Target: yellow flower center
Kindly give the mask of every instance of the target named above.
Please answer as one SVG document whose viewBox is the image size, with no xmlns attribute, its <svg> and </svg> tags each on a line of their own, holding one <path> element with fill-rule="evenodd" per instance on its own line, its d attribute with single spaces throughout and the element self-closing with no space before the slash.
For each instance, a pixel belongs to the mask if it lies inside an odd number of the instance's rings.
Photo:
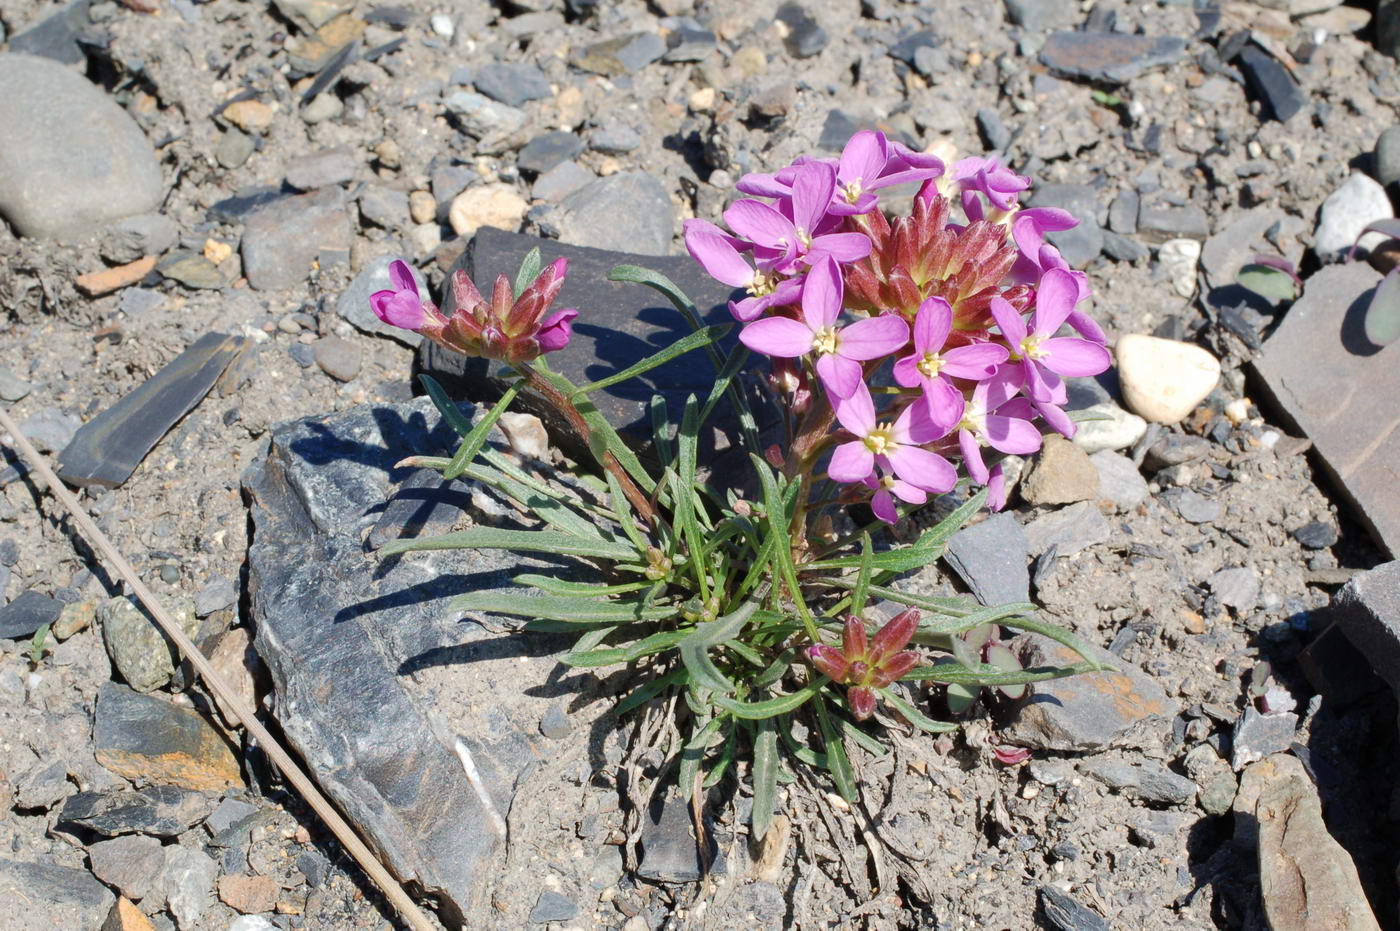
<svg viewBox="0 0 1400 931">
<path fill-rule="evenodd" d="M 852 204 L 856 203 L 863 191 L 862 183 L 863 179 L 857 178 L 846 184 L 842 189 L 842 194 L 847 202 Z"/>
<path fill-rule="evenodd" d="M 883 455 L 895 449 L 897 445 L 890 427 L 882 424 L 878 426 L 864 438 L 864 444 L 871 452 L 877 455 Z"/>
<path fill-rule="evenodd" d="M 801 245 L 805 248 L 810 248 L 812 241 L 812 236 L 804 229 L 800 227 L 796 228 L 797 237 Z"/>
<path fill-rule="evenodd" d="M 1019 357 L 1034 360 L 1046 357 L 1049 353 L 1040 345 L 1043 340 L 1042 336 L 1031 332 L 1021 342 L 1019 348 Z"/>
<path fill-rule="evenodd" d="M 813 348 L 819 355 L 827 355 L 835 353 L 839 345 L 839 335 L 837 329 L 829 326 L 817 331 L 814 338 Z"/>
<path fill-rule="evenodd" d="M 750 296 L 763 296 L 772 293 L 776 286 L 773 276 L 764 274 L 763 272 L 755 270 L 753 278 L 746 291 Z"/>
<path fill-rule="evenodd" d="M 966 430 L 974 434 L 980 441 L 982 433 L 985 431 L 985 418 L 971 413 L 965 413 L 962 419 L 955 428 L 955 431 Z"/>
<path fill-rule="evenodd" d="M 944 361 L 940 355 L 936 353 L 926 353 L 917 365 L 917 369 L 925 378 L 932 378 L 937 376 L 944 364 Z"/>
</svg>

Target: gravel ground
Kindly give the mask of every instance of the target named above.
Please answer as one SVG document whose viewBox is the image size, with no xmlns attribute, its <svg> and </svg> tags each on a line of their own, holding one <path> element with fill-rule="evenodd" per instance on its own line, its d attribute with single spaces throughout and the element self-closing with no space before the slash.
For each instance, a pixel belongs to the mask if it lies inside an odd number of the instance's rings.
<svg viewBox="0 0 1400 931">
<path fill-rule="evenodd" d="M 48 157 L 93 158 L 88 123 L 44 118 L 62 94 L 0 105 L 0 117 L 45 124 L 45 151 L 1 143 L 0 212 L 0 398 L 48 452 L 211 330 L 245 338 L 243 354 L 116 490 L 87 489 L 84 503 L 160 596 L 182 605 L 243 579 L 250 529 L 239 480 L 277 421 L 409 397 L 410 347 L 354 326 L 337 304 L 355 276 L 383 255 L 409 256 L 436 288 L 477 227 L 488 224 L 583 244 L 659 255 L 678 251 L 681 220 L 719 217 L 739 175 L 842 143 L 853 127 L 874 124 L 921 147 L 951 143 L 962 154 L 995 149 L 1038 186 L 1032 203 L 1070 205 L 1087 221 L 1075 243 L 1094 289 L 1093 312 L 1110 337 L 1147 332 L 1202 345 L 1221 361 L 1222 379 L 1188 418 L 1094 455 L 1095 488 L 1077 489 L 1066 465 L 1067 497 L 1015 504 L 1044 612 L 1146 673 L 1160 718 L 1104 747 L 1079 734 L 1051 747 L 1006 704 L 994 704 L 954 739 L 902 742 L 896 761 L 865 760 L 893 883 L 866 862 L 870 841 L 822 819 L 765 873 L 741 835 L 744 818 L 716 808 L 728 868 L 696 884 L 638 880 L 615 853 L 622 818 L 616 777 L 581 745 L 530 778 L 544 791 L 525 809 L 485 925 L 617 928 L 772 926 L 1009 928 L 1178 927 L 1264 927 L 1255 859 L 1230 818 L 1250 714 L 1292 703 L 1299 717 L 1260 745 L 1309 755 L 1333 833 L 1352 854 L 1379 922 L 1395 926 L 1395 854 L 1383 840 L 1395 828 L 1393 701 L 1374 693 L 1341 714 L 1315 697 L 1297 662 L 1335 588 L 1384 558 L 1273 412 L 1256 406 L 1246 366 L 1274 317 L 1247 308 L 1232 327 L 1209 301 L 1240 220 L 1258 220 L 1260 243 L 1311 273 L 1325 257 L 1318 209 L 1355 171 L 1389 177 L 1373 149 L 1400 101 L 1396 63 L 1376 49 L 1361 6 L 1238 1 L 1200 12 L 1188 5 L 1049 2 L 807 2 L 527 0 L 379 5 L 349 0 L 135 0 L 78 5 L 66 33 L 43 40 L 138 124 L 152 151 L 110 145 L 111 170 L 45 186 Z M 162 836 L 146 896 L 121 887 L 160 929 L 375 928 L 394 924 L 378 895 L 233 728 L 243 785 L 202 793 L 209 809 L 186 828 Z M 99 871 L 101 832 L 62 821 L 72 795 L 131 786 L 95 756 L 92 723 L 98 687 L 117 678 L 99 622 L 76 630 L 36 665 L 26 640 L 0 640 L 0 800 L 0 859 Z M 0 476 L 0 602 L 33 590 L 97 617 L 117 588 L 53 503 L 15 469 Z M 1159 62 L 1139 48 L 1117 76 L 1075 77 L 1094 54 L 1050 68 L 1057 29 L 1184 40 Z M 98 927 L 111 903 L 66 872 L 24 882 L 49 909 L 77 901 L 81 918 L 36 926 Z M 1251 54 L 1287 64 L 1302 111 L 1280 123 L 1245 75 Z M 60 4 L 0 0 L 8 53 Z M 115 209 L 57 240 L 20 231 L 72 219 L 77 196 Z M 78 276 L 157 256 L 112 293 L 90 297 Z M 222 799 L 258 814 L 232 841 L 205 820 Z M 159 168 L 159 199 L 131 209 L 117 202 L 138 195 L 144 158 Z M 248 609 L 236 596 L 212 611 L 215 643 Z M 270 217 L 253 209 L 268 191 L 314 191 Z M 1010 741 L 1036 750 L 1030 762 L 1003 766 L 990 749 Z M 930 568 L 908 583 L 935 590 L 968 584 Z M 199 708 L 209 701 L 171 686 L 156 694 Z M 1123 402 L 1111 379 L 1085 402 Z M 117 222 L 129 213 L 171 221 Z"/>
</svg>

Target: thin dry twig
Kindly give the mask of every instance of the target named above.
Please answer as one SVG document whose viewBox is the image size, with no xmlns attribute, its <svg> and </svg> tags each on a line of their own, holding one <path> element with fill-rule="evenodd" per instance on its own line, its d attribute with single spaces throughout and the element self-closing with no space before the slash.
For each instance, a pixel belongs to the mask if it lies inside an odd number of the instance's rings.
<svg viewBox="0 0 1400 931">
<path fill-rule="evenodd" d="M 82 533 L 125 582 L 185 658 L 189 660 L 209 689 L 259 744 L 282 775 L 302 796 L 407 923 L 416 931 L 433 931 L 437 928 L 320 792 L 315 785 L 257 718 L 253 710 L 219 674 L 142 581 L 131 565 L 88 515 L 76 498 L 61 482 L 43 457 L 29 442 L 6 412 L 0 408 L 0 427 L 10 435 L 12 444 L 32 469 L 42 477 L 50 492 L 65 508 Z"/>
</svg>

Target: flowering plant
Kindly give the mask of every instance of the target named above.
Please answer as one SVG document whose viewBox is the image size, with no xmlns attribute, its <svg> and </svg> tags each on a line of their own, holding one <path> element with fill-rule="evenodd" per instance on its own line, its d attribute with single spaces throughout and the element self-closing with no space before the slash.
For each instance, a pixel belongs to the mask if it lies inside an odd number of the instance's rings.
<svg viewBox="0 0 1400 931">
<path fill-rule="evenodd" d="M 456 308 L 446 316 L 419 294 L 406 265 L 391 268 L 394 287 L 370 298 L 384 322 L 417 330 L 448 348 L 505 362 L 520 376 L 474 427 L 430 378 L 426 389 L 463 440 L 453 458 L 415 457 L 411 462 L 488 484 L 540 521 L 536 530 L 475 527 L 436 538 L 397 540 L 386 553 L 450 547 L 494 547 L 578 557 L 605 566 L 606 577 L 589 583 L 531 574 L 514 580 L 526 590 L 468 592 L 453 609 L 521 615 L 527 629 L 578 634 L 563 662 L 580 668 L 633 664 L 641 679 L 618 709 L 661 708 L 660 698 L 683 696 L 672 731 L 680 790 L 693 799 L 748 757 L 755 834 L 762 836 L 772 816 L 783 759 L 824 769 L 847 800 L 857 797 L 851 749 L 880 754 L 885 746 L 872 725 L 940 733 L 955 727 L 930 715 L 966 713 L 986 686 L 1017 698 L 1031 682 L 1101 668 L 1074 635 L 1034 618 L 1030 604 L 990 606 L 906 592 L 899 576 L 936 560 L 948 538 L 982 507 L 1006 504 L 1005 457 L 1038 451 L 1043 429 L 1073 435 L 1063 378 L 1096 374 L 1111 364 L 1102 332 L 1079 307 L 1089 291 L 1084 274 L 1070 269 L 1044 235 L 1076 223 L 1063 210 L 1020 208 L 1017 198 L 1030 184 L 990 157 L 945 161 L 863 131 L 853 137 L 838 160 L 803 158 L 771 175 L 746 175 L 721 227 L 698 218 L 684 224 L 686 248 L 712 277 L 745 293 L 730 304 L 740 344 L 723 352 L 724 327 L 704 327 L 691 301 L 663 276 L 630 265 L 613 269 L 611 279 L 645 284 L 666 295 L 695 331 L 654 356 L 592 385 L 574 386 L 538 358 L 567 346 L 576 309 L 548 313 L 568 270 L 564 258 L 542 269 L 537 250 L 526 258 L 513 284 L 502 274 L 488 305 L 462 271 L 452 278 Z M 649 470 L 588 400 L 590 394 L 702 348 L 715 365 L 716 381 L 706 398 L 689 397 L 677 425 L 660 396 L 651 402 L 659 471 Z M 543 481 L 485 442 L 491 427 L 522 390 L 558 410 L 598 461 L 602 482 L 561 484 Z M 697 462 L 700 427 L 726 396 L 739 419 L 753 469 L 752 481 L 721 486 Z M 768 381 L 782 414 L 781 442 L 764 441 L 737 381 L 755 353 L 769 358 Z M 1000 638 L 1002 628 L 1040 633 L 1075 648 L 1085 660 L 1072 666 L 1025 669 Z M 888 545 L 882 531 L 939 495 L 952 511 L 908 546 Z M 880 191 L 907 182 L 920 184 L 910 215 L 888 219 L 879 206 Z M 893 618 L 877 625 L 878 600 L 896 606 Z"/>
</svg>

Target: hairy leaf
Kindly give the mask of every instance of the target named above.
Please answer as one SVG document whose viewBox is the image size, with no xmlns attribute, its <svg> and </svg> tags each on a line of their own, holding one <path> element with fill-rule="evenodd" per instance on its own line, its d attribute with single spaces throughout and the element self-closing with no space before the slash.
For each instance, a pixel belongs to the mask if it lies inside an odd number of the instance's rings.
<svg viewBox="0 0 1400 931">
<path fill-rule="evenodd" d="M 637 558 L 638 553 L 629 545 L 586 538 L 553 530 L 524 531 L 487 527 L 475 527 L 435 537 L 400 539 L 389 542 L 379 551 L 386 555 L 414 551 L 448 549 L 504 549 L 519 552 L 542 552 L 620 561 Z"/>
</svg>

